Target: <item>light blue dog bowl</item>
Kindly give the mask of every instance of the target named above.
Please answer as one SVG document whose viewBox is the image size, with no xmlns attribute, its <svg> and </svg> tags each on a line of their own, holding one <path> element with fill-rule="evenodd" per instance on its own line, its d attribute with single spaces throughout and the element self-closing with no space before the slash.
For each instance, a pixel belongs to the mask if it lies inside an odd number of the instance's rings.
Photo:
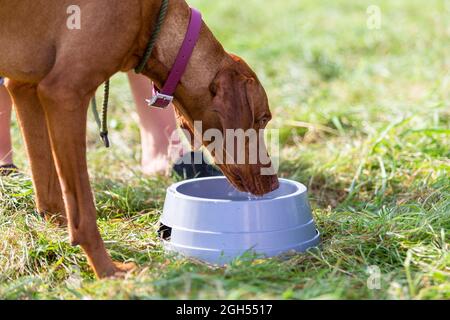
<svg viewBox="0 0 450 320">
<path fill-rule="evenodd" d="M 164 247 L 167 251 L 179 253 L 184 256 L 214 264 L 223 265 L 250 251 L 255 253 L 259 256 L 271 257 L 292 251 L 303 252 L 310 248 L 318 246 L 320 242 L 320 236 L 313 219 L 307 196 L 307 188 L 298 182 L 280 179 L 280 188 L 272 193 L 257 198 L 246 193 L 239 192 L 229 183 L 224 176 L 184 181 L 173 185 L 168 189 L 162 217 Z"/>
</svg>

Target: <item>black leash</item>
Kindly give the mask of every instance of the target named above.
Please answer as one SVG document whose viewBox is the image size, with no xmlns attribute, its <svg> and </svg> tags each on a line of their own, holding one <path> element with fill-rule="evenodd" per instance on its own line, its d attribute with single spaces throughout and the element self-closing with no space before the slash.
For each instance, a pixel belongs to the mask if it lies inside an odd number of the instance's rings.
<svg viewBox="0 0 450 320">
<path fill-rule="evenodd" d="M 110 78 L 104 83 L 104 96 L 102 110 L 102 115 L 101 119 L 98 112 L 95 94 L 91 104 L 94 117 L 100 131 L 100 136 L 106 148 L 110 148 L 110 142 L 108 134 L 108 126 L 107 122 L 108 118 L 107 115 L 108 115 L 110 83 Z M 146 49 L 143 57 L 139 65 L 135 68 L 135 72 L 138 74 L 142 73 L 150 58 L 163 24 L 167 14 L 169 4 L 169 0 L 162 0 L 162 2 L 157 22 L 155 26 Z"/>
<path fill-rule="evenodd" d="M 108 111 L 109 96 L 110 80 L 108 79 L 104 85 L 104 97 L 102 109 L 102 118 L 100 118 L 98 111 L 97 104 L 95 96 L 92 100 L 92 109 L 95 120 L 99 128 L 100 132 L 100 136 L 106 148 L 110 148 L 110 143 L 108 133 L 107 115 Z"/>
</svg>

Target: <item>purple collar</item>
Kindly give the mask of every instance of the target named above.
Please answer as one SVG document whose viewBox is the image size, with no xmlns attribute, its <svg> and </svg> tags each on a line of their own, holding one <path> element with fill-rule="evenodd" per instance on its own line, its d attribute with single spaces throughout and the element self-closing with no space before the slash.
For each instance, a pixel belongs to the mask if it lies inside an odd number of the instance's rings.
<svg viewBox="0 0 450 320">
<path fill-rule="evenodd" d="M 147 101 L 150 106 L 161 108 L 166 108 L 173 102 L 176 89 L 186 69 L 192 55 L 194 49 L 199 38 L 202 25 L 202 16 L 200 12 L 193 8 L 191 8 L 191 16 L 189 26 L 184 40 L 175 62 L 163 87 L 160 91 L 155 85 L 153 91 L 153 97 Z"/>
</svg>

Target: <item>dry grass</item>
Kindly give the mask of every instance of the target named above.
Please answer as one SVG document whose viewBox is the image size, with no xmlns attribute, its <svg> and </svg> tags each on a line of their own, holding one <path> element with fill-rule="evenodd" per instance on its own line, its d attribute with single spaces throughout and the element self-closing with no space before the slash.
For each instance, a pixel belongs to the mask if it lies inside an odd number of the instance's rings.
<svg viewBox="0 0 450 320">
<path fill-rule="evenodd" d="M 450 299 L 450 267 L 449 244 L 450 216 L 450 112 L 450 61 L 448 47 L 450 6 L 447 1 L 430 0 L 425 7 L 422 1 L 378 1 L 383 14 L 381 30 L 369 31 L 366 26 L 368 1 L 309 1 L 283 0 L 263 4 L 258 0 L 243 1 L 191 1 L 204 12 L 206 19 L 227 48 L 246 57 L 257 70 L 269 92 L 275 117 L 272 127 L 280 129 L 283 146 L 281 154 L 281 175 L 309 185 L 316 220 L 323 235 L 322 249 L 284 259 L 250 261 L 245 257 L 224 268 L 214 268 L 190 261 L 174 259 L 164 254 L 156 237 L 156 225 L 162 208 L 165 187 L 171 183 L 170 179 L 142 177 L 139 172 L 139 137 L 134 110 L 125 77 L 119 76 L 113 80 L 112 121 L 114 147 L 111 152 L 104 151 L 98 142 L 94 122 L 90 123 L 90 144 L 89 163 L 94 184 L 101 231 L 114 259 L 138 262 L 141 270 L 124 281 L 95 281 L 80 250 L 67 245 L 67 233 L 45 222 L 34 212 L 31 184 L 27 176 L 0 180 L 0 297 L 10 299 L 153 298 L 298 299 L 327 298 L 350 299 Z M 368 269 L 376 265 L 381 273 L 381 290 L 370 290 L 367 285 Z M 18 165 L 25 168 L 26 164 L 16 127 L 15 130 Z"/>
</svg>

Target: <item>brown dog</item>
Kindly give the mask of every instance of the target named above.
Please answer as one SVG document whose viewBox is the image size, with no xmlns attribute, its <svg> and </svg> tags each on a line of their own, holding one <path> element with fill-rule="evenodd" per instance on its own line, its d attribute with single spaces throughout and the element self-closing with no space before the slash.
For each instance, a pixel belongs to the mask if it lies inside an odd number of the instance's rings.
<svg viewBox="0 0 450 320">
<path fill-rule="evenodd" d="M 106 251 L 96 224 L 96 212 L 88 175 L 86 159 L 86 126 L 88 105 L 96 90 L 103 82 L 116 73 L 133 69 L 141 59 L 159 12 L 162 0 L 0 0 L 0 74 L 10 79 L 6 86 L 13 97 L 30 160 L 38 210 L 48 217 L 58 217 L 68 223 L 70 239 L 73 245 L 81 245 L 98 277 L 109 277 L 128 270 L 131 266 L 113 262 Z M 199 41 L 176 93 L 176 104 L 183 126 L 192 130 L 194 120 L 201 120 L 205 129 L 264 128 L 271 117 L 265 92 L 253 71 L 239 58 L 228 55 L 204 24 Z M 184 0 L 171 0 L 168 13 L 152 56 L 143 73 L 160 86 L 166 79 L 183 40 L 190 16 L 189 8 Z M 277 175 L 261 176 L 260 169 L 264 167 L 261 163 L 253 165 L 226 165 L 220 166 L 228 178 L 239 189 L 261 195 L 278 188 Z M 67 26 L 67 8 L 74 3 L 81 8 L 81 29 L 70 30 Z"/>
</svg>

